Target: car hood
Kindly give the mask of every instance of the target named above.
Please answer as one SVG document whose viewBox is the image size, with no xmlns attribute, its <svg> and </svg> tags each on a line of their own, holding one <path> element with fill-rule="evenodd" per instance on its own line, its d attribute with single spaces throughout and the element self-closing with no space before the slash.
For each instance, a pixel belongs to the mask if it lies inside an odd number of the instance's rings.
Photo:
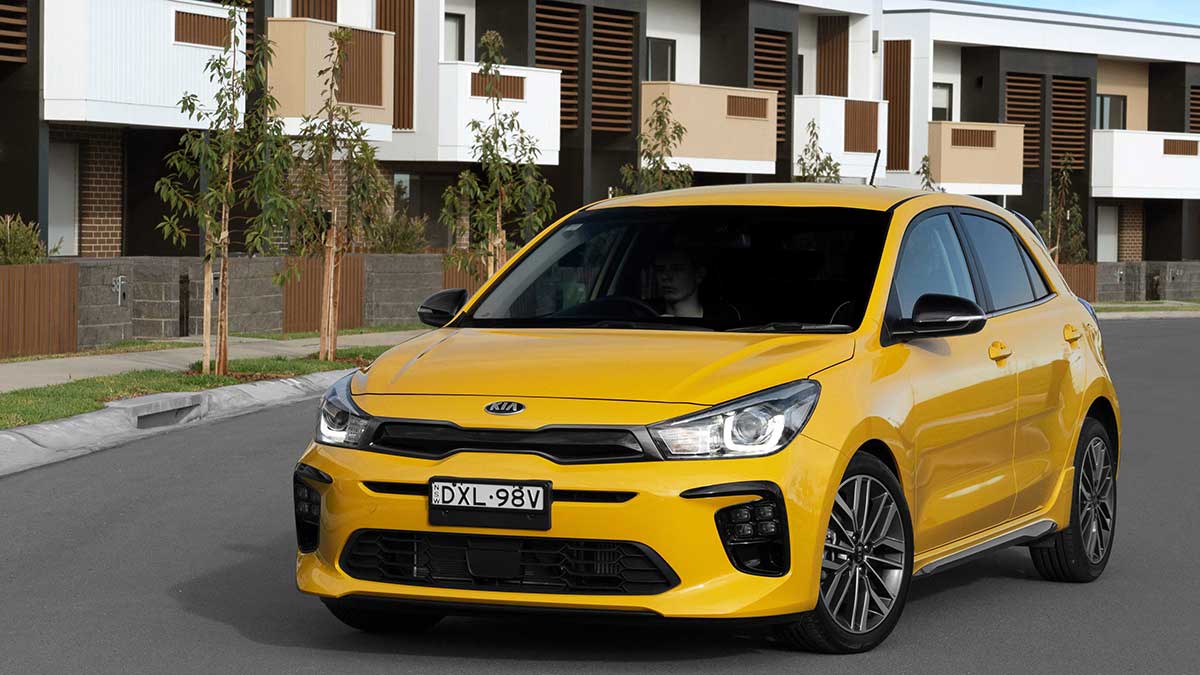
<svg viewBox="0 0 1200 675">
<path fill-rule="evenodd" d="M 444 395 L 494 396 L 500 398 L 534 397 L 682 403 L 710 405 L 793 380 L 801 379 L 853 356 L 853 339 L 847 335 L 799 335 L 607 329 L 463 329 L 439 329 L 407 341 L 384 354 L 351 384 L 353 394 Z"/>
</svg>

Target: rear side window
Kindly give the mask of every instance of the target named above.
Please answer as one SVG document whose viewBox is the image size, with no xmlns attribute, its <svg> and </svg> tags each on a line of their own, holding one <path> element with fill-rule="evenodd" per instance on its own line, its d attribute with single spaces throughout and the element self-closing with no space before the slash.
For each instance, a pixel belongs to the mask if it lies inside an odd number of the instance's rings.
<svg viewBox="0 0 1200 675">
<path fill-rule="evenodd" d="M 943 213 L 929 217 L 911 226 L 905 238 L 894 279 L 894 287 L 902 318 L 911 318 L 914 304 L 921 295 L 933 293 L 961 297 L 977 302 L 965 256 L 949 215 Z"/>
<path fill-rule="evenodd" d="M 1004 225 L 992 219 L 964 213 L 962 217 L 964 228 L 978 259 L 984 282 L 991 296 L 994 311 L 1003 310 L 1032 302 L 1046 293 L 1036 293 L 1031 281 L 1028 256 L 1019 245 L 1012 231 Z"/>
<path fill-rule="evenodd" d="M 1033 261 L 1027 249 L 1018 240 L 1018 246 L 1026 267 L 1034 293 L 1035 299 L 1041 299 L 1049 295 L 1049 289 L 1037 266 Z"/>
</svg>

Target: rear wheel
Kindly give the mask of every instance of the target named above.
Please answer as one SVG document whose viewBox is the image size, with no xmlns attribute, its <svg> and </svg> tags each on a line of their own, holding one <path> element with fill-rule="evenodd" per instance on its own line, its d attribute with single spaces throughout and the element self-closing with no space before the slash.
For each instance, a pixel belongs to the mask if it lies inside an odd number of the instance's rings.
<svg viewBox="0 0 1200 675">
<path fill-rule="evenodd" d="M 1115 528 L 1116 504 L 1116 464 L 1111 441 L 1105 427 L 1095 419 L 1088 418 L 1084 422 L 1076 452 L 1071 519 L 1069 526 L 1046 540 L 1030 546 L 1032 561 L 1039 574 L 1047 580 L 1069 582 L 1090 582 L 1099 577 L 1105 568 L 1111 553 Z"/>
<path fill-rule="evenodd" d="M 349 605 L 343 601 L 335 599 L 323 599 L 324 604 L 335 617 L 348 626 L 364 632 L 391 634 L 413 634 L 426 632 L 431 629 L 444 617 L 434 614 L 392 611 L 367 608 Z"/>
<path fill-rule="evenodd" d="M 906 599 L 912 572 L 912 530 L 909 512 L 898 480 L 880 460 L 870 455 L 858 454 L 851 460 L 836 495 L 823 550 L 818 606 L 795 622 L 779 626 L 777 635 L 785 645 L 803 650 L 830 653 L 850 653 L 867 651 L 882 643 L 897 624 Z"/>
</svg>

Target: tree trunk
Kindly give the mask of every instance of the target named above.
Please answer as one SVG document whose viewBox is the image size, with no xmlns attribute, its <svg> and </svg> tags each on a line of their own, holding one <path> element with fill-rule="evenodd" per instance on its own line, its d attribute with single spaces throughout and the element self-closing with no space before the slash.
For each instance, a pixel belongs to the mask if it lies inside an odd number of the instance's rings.
<svg viewBox="0 0 1200 675">
<path fill-rule="evenodd" d="M 228 375 L 228 336 L 229 332 L 228 317 L 229 263 L 229 241 L 230 207 L 226 202 L 222 208 L 221 226 L 220 237 L 218 244 L 221 257 L 221 264 L 219 280 L 217 334 L 217 361 L 215 371 L 217 375 Z M 226 161 L 226 189 L 230 195 L 233 189 L 233 158 L 231 154 Z"/>
<path fill-rule="evenodd" d="M 213 246 L 206 232 L 205 241 L 205 256 L 203 266 L 203 338 L 202 373 L 207 375 L 211 372 L 212 360 L 212 302 L 213 298 L 212 265 Z"/>
<path fill-rule="evenodd" d="M 320 347 L 318 356 L 319 360 L 332 360 L 330 349 L 332 293 L 333 288 L 335 265 L 334 254 L 336 243 L 337 227 L 335 223 L 327 229 L 325 235 L 322 280 L 320 327 Z"/>
<path fill-rule="evenodd" d="M 336 361 L 339 324 L 340 291 L 342 279 L 342 266 L 343 252 L 339 241 L 335 238 L 335 249 L 333 261 L 332 287 L 330 301 L 330 319 L 329 360 Z"/>
</svg>

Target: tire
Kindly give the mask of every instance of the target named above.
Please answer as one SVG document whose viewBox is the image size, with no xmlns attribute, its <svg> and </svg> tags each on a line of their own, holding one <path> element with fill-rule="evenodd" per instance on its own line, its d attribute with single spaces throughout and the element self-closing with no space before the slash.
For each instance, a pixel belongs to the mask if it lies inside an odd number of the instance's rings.
<svg viewBox="0 0 1200 675">
<path fill-rule="evenodd" d="M 443 617 L 439 614 L 392 611 L 352 606 L 335 599 L 323 599 L 324 604 L 335 617 L 347 626 L 369 633 L 386 634 L 420 634 L 432 629 Z"/>
<path fill-rule="evenodd" d="M 1069 526 L 1046 539 L 1032 544 L 1029 548 L 1033 564 L 1043 578 L 1050 581 L 1084 583 L 1094 581 L 1103 573 L 1111 554 L 1116 517 L 1116 461 L 1111 440 L 1104 426 L 1096 419 L 1086 418 L 1083 424 L 1075 455 L 1071 512 Z"/>
<path fill-rule="evenodd" d="M 912 576 L 913 542 L 911 519 L 898 478 L 876 457 L 861 453 L 852 458 L 840 483 L 829 525 L 822 560 L 819 595 L 816 608 L 800 616 L 799 620 L 776 627 L 776 637 L 787 647 L 812 652 L 846 654 L 868 651 L 882 643 L 897 624 L 905 604 Z M 847 601 L 851 595 L 863 601 L 864 612 L 857 611 L 857 603 L 847 612 Z M 859 579 L 866 580 L 866 586 L 852 586 Z M 861 518 L 857 515 L 861 505 L 864 509 Z M 884 608 L 887 595 L 891 598 Z"/>
</svg>

